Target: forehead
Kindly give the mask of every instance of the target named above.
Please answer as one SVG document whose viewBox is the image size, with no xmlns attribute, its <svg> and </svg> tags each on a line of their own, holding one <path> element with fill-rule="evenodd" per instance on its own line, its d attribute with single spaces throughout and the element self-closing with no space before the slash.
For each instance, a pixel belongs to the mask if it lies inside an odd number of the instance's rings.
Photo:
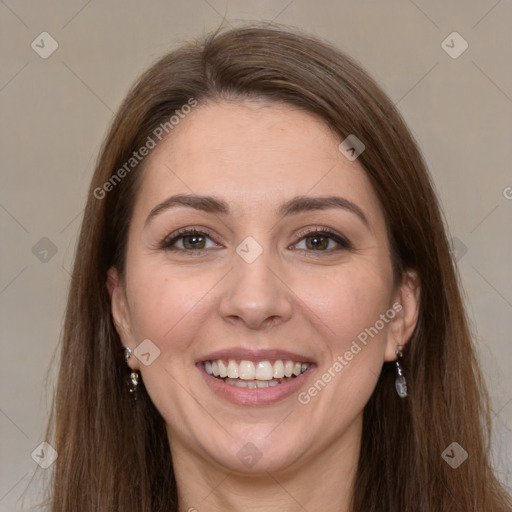
<svg viewBox="0 0 512 512">
<path fill-rule="evenodd" d="M 356 161 L 348 161 L 337 148 L 341 140 L 319 117 L 293 106 L 251 100 L 235 103 L 207 103 L 194 108 L 153 151 L 146 163 L 135 212 L 147 211 L 170 195 L 180 193 L 221 196 L 229 202 L 234 214 L 242 214 L 249 205 L 264 209 L 261 213 L 295 196 L 302 195 L 312 196 L 340 194 L 347 199 L 361 204 L 367 211 L 369 218 L 381 216 L 379 204 L 366 174 Z"/>
</svg>

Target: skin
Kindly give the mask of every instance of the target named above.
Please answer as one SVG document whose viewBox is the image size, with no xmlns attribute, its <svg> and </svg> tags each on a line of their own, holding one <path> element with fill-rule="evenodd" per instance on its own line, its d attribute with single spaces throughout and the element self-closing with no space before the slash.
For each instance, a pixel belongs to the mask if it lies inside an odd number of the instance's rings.
<svg viewBox="0 0 512 512">
<path fill-rule="evenodd" d="M 139 370 L 150 397 L 165 420 L 178 484 L 180 512 L 194 507 L 201 512 L 224 510 L 307 511 L 348 511 L 361 440 L 362 412 L 372 393 L 384 361 L 394 361 L 396 348 L 407 343 L 417 320 L 419 287 L 415 273 L 407 271 L 395 286 L 383 213 L 366 175 L 357 161 L 351 162 L 337 149 L 341 140 L 317 117 L 289 106 L 255 101 L 209 103 L 196 107 L 148 157 L 130 226 L 125 276 L 112 268 L 107 275 L 114 321 L 123 345 L 133 348 L 148 338 L 161 352 L 148 367 L 132 355 L 128 365 Z M 275 404 L 255 407 L 235 405 L 212 393 L 194 363 L 213 351 L 237 346 L 252 349 L 282 349 L 307 355 L 317 366 L 302 390 L 306 390 L 350 348 L 352 341 L 398 301 L 403 309 L 305 406 L 298 401 L 296 393 Z M 367 218 L 368 226 L 350 210 L 332 208 L 279 217 L 275 211 L 284 202 L 296 196 L 316 197 L 338 195 L 356 204 Z M 208 213 L 183 206 L 162 211 L 145 224 L 149 211 L 169 197 L 175 193 L 209 195 L 225 200 L 232 212 L 228 215 Z M 209 233 L 198 249 L 183 250 L 185 239 L 176 240 L 175 251 L 158 248 L 162 239 L 186 226 Z M 348 238 L 352 246 L 347 250 L 330 238 L 313 247 L 303 228 L 328 228 Z M 253 263 L 246 263 L 235 250 L 247 236 L 253 237 L 264 251 Z M 239 450 L 250 441 L 263 455 L 255 465 L 248 467 L 236 456 Z"/>
</svg>

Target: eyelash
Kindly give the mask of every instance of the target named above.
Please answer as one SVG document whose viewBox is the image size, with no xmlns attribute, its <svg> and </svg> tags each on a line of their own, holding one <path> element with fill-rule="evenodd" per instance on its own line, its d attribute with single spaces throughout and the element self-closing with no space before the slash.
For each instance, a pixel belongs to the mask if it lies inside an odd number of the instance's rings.
<svg viewBox="0 0 512 512">
<path fill-rule="evenodd" d="M 159 249 L 169 251 L 178 251 L 190 254 L 195 253 L 200 253 L 208 249 L 184 249 L 172 247 L 176 242 L 188 235 L 198 235 L 208 237 L 217 243 L 209 233 L 195 228 L 183 228 L 174 233 L 165 237 L 159 244 Z M 296 249 L 302 251 L 320 253 L 331 253 L 338 250 L 348 250 L 352 248 L 351 243 L 344 237 L 333 231 L 328 228 L 315 228 L 304 232 L 300 233 L 298 242 L 297 243 L 310 236 L 316 235 L 319 236 L 324 236 L 338 243 L 340 247 L 337 249 L 320 250 L 318 251 L 306 249 Z"/>
</svg>

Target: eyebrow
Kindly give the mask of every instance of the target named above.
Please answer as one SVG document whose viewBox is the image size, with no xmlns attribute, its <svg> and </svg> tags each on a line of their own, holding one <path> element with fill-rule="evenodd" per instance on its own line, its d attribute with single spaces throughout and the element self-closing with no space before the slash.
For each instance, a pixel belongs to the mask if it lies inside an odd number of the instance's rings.
<svg viewBox="0 0 512 512">
<path fill-rule="evenodd" d="M 298 196 L 289 200 L 280 206 L 277 214 L 282 217 L 298 214 L 304 212 L 316 210 L 323 210 L 336 208 L 346 210 L 358 216 L 368 228 L 369 226 L 368 219 L 360 207 L 354 203 L 344 198 L 337 196 L 326 196 L 318 197 Z M 229 205 L 223 200 L 212 196 L 206 196 L 190 194 L 178 194 L 168 198 L 154 207 L 148 215 L 145 222 L 145 226 L 153 219 L 160 214 L 172 208 L 181 207 L 187 207 L 206 212 L 221 215 L 229 215 L 230 211 Z"/>
</svg>

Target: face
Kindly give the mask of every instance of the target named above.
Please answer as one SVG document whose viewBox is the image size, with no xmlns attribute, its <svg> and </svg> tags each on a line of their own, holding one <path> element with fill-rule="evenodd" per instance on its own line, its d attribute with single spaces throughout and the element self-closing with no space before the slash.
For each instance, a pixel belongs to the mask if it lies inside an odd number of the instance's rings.
<svg viewBox="0 0 512 512">
<path fill-rule="evenodd" d="M 366 175 L 356 160 L 351 162 L 337 149 L 340 141 L 321 120 L 301 110 L 279 104 L 246 101 L 241 103 L 209 103 L 196 107 L 148 157 L 130 226 L 124 280 L 113 269 L 108 273 L 114 320 L 123 344 L 135 349 L 142 341 L 140 359 L 132 355 L 128 364 L 139 371 L 150 397 L 165 420 L 173 456 L 192 457 L 233 471 L 277 471 L 310 463 L 325 453 L 342 452 L 359 443 L 362 412 L 375 386 L 384 361 L 394 360 L 396 346 L 405 344 L 414 327 L 417 312 L 412 275 L 394 283 L 383 211 Z M 260 460 L 255 464 L 249 462 L 252 450 Z"/>
</svg>

